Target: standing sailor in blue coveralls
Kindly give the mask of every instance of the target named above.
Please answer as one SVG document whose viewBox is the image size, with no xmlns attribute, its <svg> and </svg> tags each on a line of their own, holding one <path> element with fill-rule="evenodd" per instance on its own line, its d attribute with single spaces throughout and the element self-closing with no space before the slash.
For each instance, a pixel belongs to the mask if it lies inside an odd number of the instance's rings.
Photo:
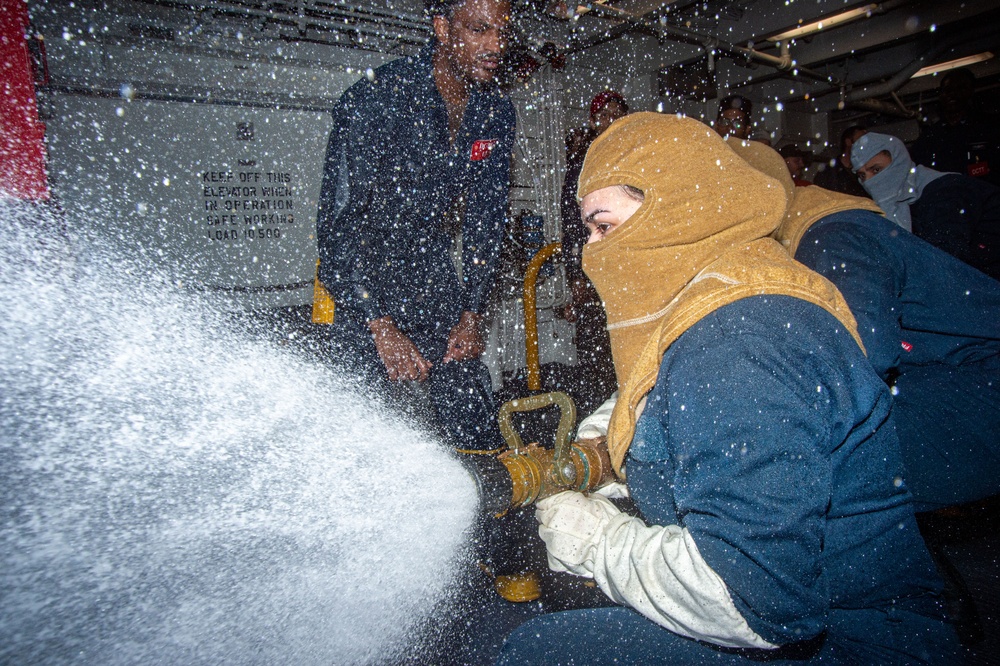
<svg viewBox="0 0 1000 666">
<path fill-rule="evenodd" d="M 483 350 L 481 313 L 492 285 L 507 211 L 515 116 L 512 103 L 496 89 L 495 80 L 504 47 L 511 6 L 507 0 L 429 0 L 428 13 L 433 17 L 434 43 L 413 56 L 378 67 L 344 93 L 334 111 L 334 126 L 328 146 L 318 214 L 319 277 L 335 299 L 337 310 L 331 333 L 334 354 L 382 386 L 406 407 L 421 414 L 456 447 L 491 448 L 499 441 L 489 374 L 479 358 Z"/>
</svg>

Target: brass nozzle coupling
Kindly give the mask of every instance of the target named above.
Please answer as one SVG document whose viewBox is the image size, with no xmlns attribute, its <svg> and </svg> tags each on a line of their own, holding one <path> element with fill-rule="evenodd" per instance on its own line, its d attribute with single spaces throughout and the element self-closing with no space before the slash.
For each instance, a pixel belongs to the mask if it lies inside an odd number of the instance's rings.
<svg viewBox="0 0 1000 666">
<path fill-rule="evenodd" d="M 563 392 L 553 392 L 510 401 L 501 406 L 499 424 L 509 449 L 500 453 L 464 451 L 470 455 L 460 456 L 473 474 L 479 487 L 480 501 L 484 514 L 501 515 L 509 509 L 529 505 L 538 500 L 566 490 L 592 491 L 616 480 L 604 438 L 570 442 L 569 432 L 575 423 L 575 407 L 570 397 Z M 535 443 L 524 445 L 510 423 L 512 412 L 532 411 L 556 404 L 562 411 L 553 449 L 544 448 Z"/>
<path fill-rule="evenodd" d="M 543 448 L 534 443 L 517 450 L 510 450 L 497 456 L 506 468 L 511 478 L 511 507 L 523 506 L 565 490 L 592 491 L 615 480 L 604 438 L 575 442 L 569 445 L 569 453 L 557 461 L 555 450 Z"/>
</svg>

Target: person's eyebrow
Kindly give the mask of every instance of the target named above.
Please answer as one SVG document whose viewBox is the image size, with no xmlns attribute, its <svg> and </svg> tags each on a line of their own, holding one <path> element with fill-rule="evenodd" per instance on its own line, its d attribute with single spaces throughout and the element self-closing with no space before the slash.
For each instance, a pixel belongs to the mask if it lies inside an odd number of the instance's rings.
<svg viewBox="0 0 1000 666">
<path fill-rule="evenodd" d="M 593 223 L 593 218 L 602 213 L 609 212 L 608 210 L 604 209 L 597 209 L 587 215 L 584 219 L 584 223 Z"/>
</svg>

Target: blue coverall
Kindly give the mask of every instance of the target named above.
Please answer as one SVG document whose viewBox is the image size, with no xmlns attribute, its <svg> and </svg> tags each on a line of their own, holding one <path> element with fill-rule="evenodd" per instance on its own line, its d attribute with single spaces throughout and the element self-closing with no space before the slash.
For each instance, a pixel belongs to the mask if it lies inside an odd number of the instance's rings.
<svg viewBox="0 0 1000 666">
<path fill-rule="evenodd" d="M 387 376 L 365 323 L 387 315 L 433 365 L 427 387 L 436 416 L 431 422 L 458 447 L 489 448 L 497 445 L 496 413 L 488 372 L 479 359 L 442 364 L 449 334 L 464 310 L 481 314 L 492 286 L 507 213 L 515 119 L 513 104 L 497 90 L 477 89 L 471 93 L 453 144 L 449 134 L 447 109 L 433 79 L 432 46 L 413 57 L 396 60 L 376 69 L 345 92 L 334 110 L 334 125 L 328 145 L 318 215 L 319 277 L 337 303 L 331 336 L 342 361 L 375 380 Z M 461 279 L 451 253 L 457 230 L 462 232 Z"/>
<path fill-rule="evenodd" d="M 873 371 L 857 344 L 839 322 L 817 306 L 788 296 L 755 296 L 726 305 L 703 318 L 667 349 L 629 451 L 626 470 L 630 495 L 647 523 L 686 527 L 706 563 L 722 578 L 737 609 L 757 635 L 780 648 L 776 650 L 722 648 L 672 633 L 626 607 L 579 610 L 542 616 L 523 624 L 506 642 L 499 663 L 506 665 L 700 664 L 795 663 L 852 664 L 954 664 L 958 647 L 954 633 L 941 617 L 938 576 L 916 526 L 892 422 L 889 389 Z"/>
<path fill-rule="evenodd" d="M 921 511 L 981 499 L 1000 491 L 1000 283 L 893 224 L 890 220 L 869 211 L 853 210 L 829 215 L 813 224 L 804 234 L 794 258 L 827 278 L 839 288 L 856 318 L 870 362 L 883 379 L 893 384 L 895 419 L 909 487 Z"/>
<path fill-rule="evenodd" d="M 933 245 L 971 265 L 1000 281 L 1000 188 L 984 180 L 954 173 L 947 173 L 927 184 L 916 202 L 910 204 L 913 233 Z"/>
</svg>

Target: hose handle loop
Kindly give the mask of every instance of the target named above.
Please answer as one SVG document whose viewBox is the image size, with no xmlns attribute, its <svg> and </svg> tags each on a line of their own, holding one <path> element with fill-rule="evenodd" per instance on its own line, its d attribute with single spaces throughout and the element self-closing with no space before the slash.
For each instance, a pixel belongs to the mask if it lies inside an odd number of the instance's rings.
<svg viewBox="0 0 1000 666">
<path fill-rule="evenodd" d="M 576 409 L 572 398 L 564 392 L 555 391 L 511 400 L 503 404 L 499 411 L 498 419 L 500 430 L 509 449 L 516 451 L 523 448 L 523 442 L 512 426 L 511 416 L 513 412 L 526 412 L 541 409 L 554 404 L 560 408 L 560 419 L 555 438 L 553 463 L 558 481 L 568 486 L 575 482 L 575 469 L 570 458 L 571 446 L 571 432 L 576 420 Z"/>
</svg>

